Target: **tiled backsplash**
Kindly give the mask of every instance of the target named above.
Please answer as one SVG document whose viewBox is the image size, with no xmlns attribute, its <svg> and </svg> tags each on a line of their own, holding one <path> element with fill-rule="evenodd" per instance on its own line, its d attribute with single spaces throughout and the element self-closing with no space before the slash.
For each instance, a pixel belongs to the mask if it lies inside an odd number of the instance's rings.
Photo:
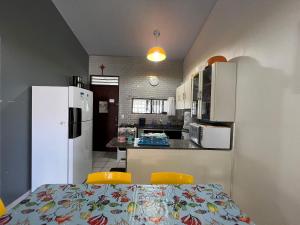
<svg viewBox="0 0 300 225">
<path fill-rule="evenodd" d="M 160 98 L 165 99 L 169 97 L 175 97 L 176 93 L 176 89 L 182 81 L 182 61 L 178 61 L 162 62 L 158 64 L 152 63 L 141 57 L 118 57 L 96 56 L 90 56 L 89 71 L 89 75 L 100 75 L 101 71 L 99 67 L 103 63 L 106 67 L 103 74 L 108 75 L 113 75 L 120 76 L 119 93 L 120 91 L 119 114 L 119 124 L 125 123 L 127 124 L 138 123 L 138 118 L 142 117 L 146 119 L 146 123 L 152 123 L 152 121 L 159 123 L 166 123 L 169 121 L 176 121 L 176 117 L 168 117 L 167 115 L 159 114 L 131 114 L 132 98 Z M 159 79 L 159 86 L 154 87 L 149 84 L 148 77 L 151 76 L 157 76 Z"/>
</svg>

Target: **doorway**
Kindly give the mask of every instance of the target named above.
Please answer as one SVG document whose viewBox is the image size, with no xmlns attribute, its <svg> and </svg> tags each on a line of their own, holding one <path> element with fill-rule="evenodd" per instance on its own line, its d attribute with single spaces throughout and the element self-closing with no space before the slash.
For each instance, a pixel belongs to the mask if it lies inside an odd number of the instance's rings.
<svg viewBox="0 0 300 225">
<path fill-rule="evenodd" d="M 93 129 L 93 151 L 116 151 L 116 149 L 106 147 L 107 144 L 112 138 L 117 137 L 118 129 L 118 123 L 119 101 L 119 76 L 101 76 L 91 75 L 91 90 L 93 93 L 93 122 L 94 120 Z"/>
</svg>

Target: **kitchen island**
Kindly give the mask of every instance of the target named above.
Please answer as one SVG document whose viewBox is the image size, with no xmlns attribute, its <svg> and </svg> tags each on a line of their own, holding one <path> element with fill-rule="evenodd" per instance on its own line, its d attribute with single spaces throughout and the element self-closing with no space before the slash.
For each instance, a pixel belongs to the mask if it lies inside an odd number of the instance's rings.
<svg viewBox="0 0 300 225">
<path fill-rule="evenodd" d="M 231 182 L 232 160 L 232 150 L 212 149 L 205 149 L 195 144 L 189 140 L 170 139 L 170 146 L 141 146 L 137 145 L 137 138 L 133 144 L 121 143 L 118 142 L 116 137 L 109 142 L 107 146 L 112 147 L 124 148 L 127 149 L 127 171 L 133 173 L 133 182 L 141 184 L 149 184 L 150 180 L 150 176 L 152 172 L 165 171 L 171 171 L 192 174 L 195 179 L 195 183 L 217 183 L 223 185 L 225 192 L 229 194 L 231 193 Z"/>
</svg>

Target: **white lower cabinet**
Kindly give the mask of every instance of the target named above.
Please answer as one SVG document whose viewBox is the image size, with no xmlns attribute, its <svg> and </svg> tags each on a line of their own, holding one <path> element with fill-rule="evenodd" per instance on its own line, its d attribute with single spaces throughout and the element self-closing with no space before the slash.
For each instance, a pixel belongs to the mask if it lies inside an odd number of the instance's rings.
<svg viewBox="0 0 300 225">
<path fill-rule="evenodd" d="M 150 184 L 150 177 L 152 172 L 167 171 L 171 171 L 192 174 L 195 179 L 195 183 L 203 184 L 210 183 L 215 183 L 223 185 L 224 190 L 227 194 L 231 194 L 231 181 L 232 159 L 232 151 L 206 150 L 188 150 L 184 149 L 180 150 L 169 149 L 127 149 L 127 171 L 133 173 L 133 183 L 146 184 Z"/>
</svg>

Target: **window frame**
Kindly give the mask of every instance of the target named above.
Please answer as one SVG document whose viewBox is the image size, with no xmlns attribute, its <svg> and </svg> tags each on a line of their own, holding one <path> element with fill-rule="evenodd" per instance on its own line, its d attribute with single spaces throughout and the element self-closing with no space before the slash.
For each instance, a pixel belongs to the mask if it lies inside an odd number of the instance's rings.
<svg viewBox="0 0 300 225">
<path fill-rule="evenodd" d="M 166 115 L 167 113 L 168 112 L 154 113 L 153 110 L 153 100 L 158 100 L 163 101 L 163 106 L 163 110 L 165 110 L 165 104 L 164 102 L 168 100 L 167 99 L 159 98 L 136 98 L 134 96 L 131 100 L 131 113 L 133 114 L 137 114 L 152 115 Z M 151 101 L 150 106 L 150 113 L 143 113 L 133 112 L 133 103 L 135 99 L 145 100 L 149 100 Z"/>
</svg>

